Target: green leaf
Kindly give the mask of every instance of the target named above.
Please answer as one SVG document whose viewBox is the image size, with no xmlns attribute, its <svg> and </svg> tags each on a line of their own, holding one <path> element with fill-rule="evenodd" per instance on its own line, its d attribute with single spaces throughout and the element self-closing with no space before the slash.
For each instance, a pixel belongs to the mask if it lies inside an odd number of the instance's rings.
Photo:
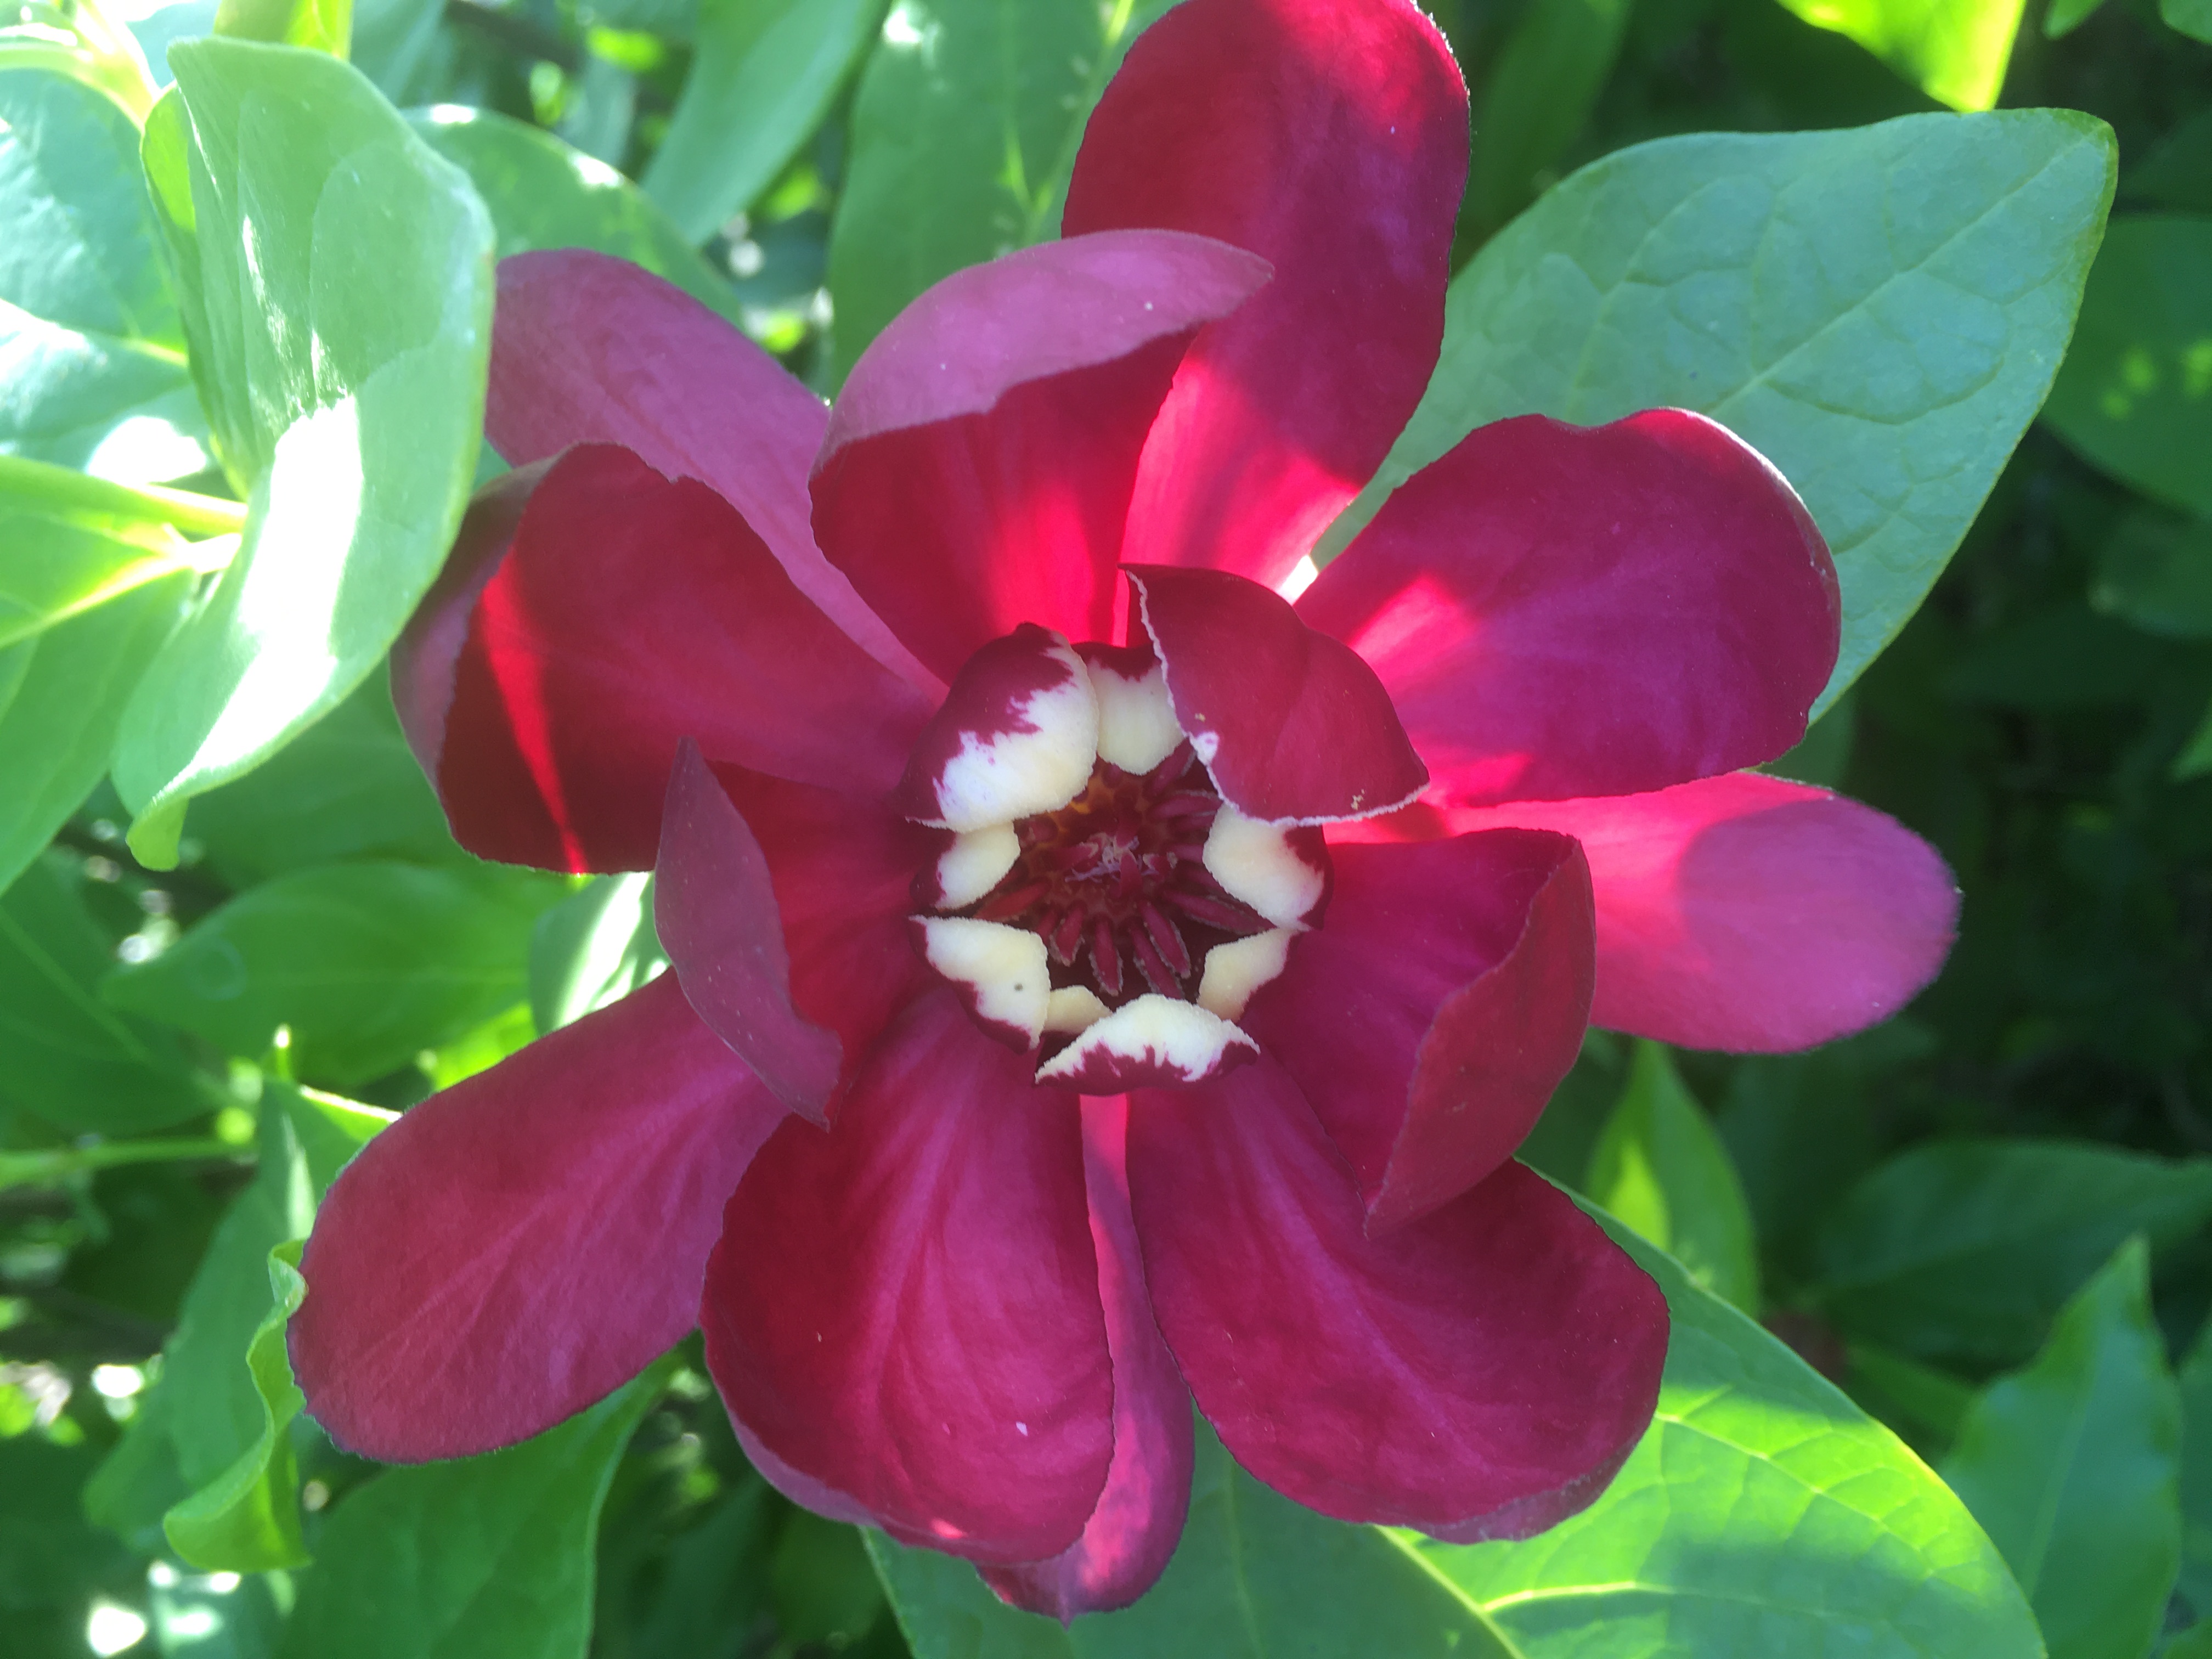
<svg viewBox="0 0 2212 1659">
<path fill-rule="evenodd" d="M 161 514 L 149 515 L 149 502 L 134 501 L 118 509 L 83 501 L 56 499 L 57 492 L 38 487 L 50 471 L 36 464 L 0 456 L 0 647 L 15 644 L 165 576 L 197 570 L 202 558 Z M 83 483 L 126 495 L 137 494 L 86 477 Z"/>
<path fill-rule="evenodd" d="M 1584 1190 L 1591 1200 L 1654 1245 L 1673 1255 L 1700 1286 L 1755 1316 L 1759 1310 L 1758 1264 L 1751 1219 L 1733 1162 L 1699 1105 L 1683 1083 L 1664 1045 L 1639 1041 L 1629 1081 L 1594 1152 Z"/>
<path fill-rule="evenodd" d="M 1972 1407 L 1942 1472 L 2001 1549 L 2038 1615 L 2052 1659 L 2142 1659 L 2162 1627 L 2181 1553 L 2181 1519 L 2176 1494 L 2182 1406 L 2150 1309 L 2148 1247 L 2140 1237 L 2130 1240 L 2062 1310 L 2048 1345 L 2028 1368 L 1993 1382 Z"/>
<path fill-rule="evenodd" d="M 1781 0 L 1804 21 L 1847 35 L 1937 100 L 1962 111 L 1986 111 L 1996 103 L 2022 10 L 2022 0 Z"/>
<path fill-rule="evenodd" d="M 531 944 L 529 971 L 531 1010 L 538 1033 L 544 1035 L 617 1000 L 643 985 L 668 966 L 653 925 L 651 875 L 640 872 L 600 877 L 544 912 L 538 922 Z"/>
<path fill-rule="evenodd" d="M 343 58 L 349 55 L 352 29 L 352 0 L 219 0 L 213 27 L 217 34 L 245 40 L 301 47 Z"/>
<path fill-rule="evenodd" d="M 883 13 L 883 0 L 701 0 L 693 62 L 665 137 L 642 177 L 644 188 L 692 244 L 703 241 L 759 197 L 813 131 Z"/>
<path fill-rule="evenodd" d="M 247 776 L 202 796 L 193 807 L 193 831 L 212 864 L 234 889 L 341 859 L 380 856 L 411 862 L 476 865 L 453 841 L 439 803 L 400 731 L 384 673 L 379 671 L 327 716 Z"/>
<path fill-rule="evenodd" d="M 78 895 L 79 874 L 55 854 L 32 863 L 0 900 L 0 1100 L 71 1132 L 128 1135 L 173 1124 L 208 1110 L 170 1036 L 103 1004 L 95 986 L 112 962 L 107 939 L 94 925 Z"/>
<path fill-rule="evenodd" d="M 2153 508 L 2140 508 L 2123 519 L 2100 551 L 2090 600 L 2098 610 L 2118 616 L 2147 632 L 2184 638 L 2212 638 L 2212 521 L 2184 520 Z"/>
<path fill-rule="evenodd" d="M 1845 1329 L 1921 1358 L 2002 1364 L 2017 1363 L 2040 1346 L 2058 1310 L 2130 1235 L 2142 1231 L 2156 1247 L 2185 1239 L 2212 1217 L 2212 1159 L 2169 1160 L 2098 1145 L 2008 1140 L 1928 1143 L 1899 1154 L 1859 1182 L 1824 1226 L 1817 1247 L 1821 1306 Z"/>
<path fill-rule="evenodd" d="M 148 178 L 168 233 L 195 368 L 228 465 L 252 484 L 244 544 L 204 605 L 155 659 L 127 712 L 113 769 L 117 790 L 133 813 L 132 850 L 156 868 L 173 862 L 186 799 L 242 774 L 344 698 L 380 660 L 441 565 L 473 480 L 483 410 L 492 286 L 490 223 L 466 178 L 432 152 L 356 71 L 318 52 L 214 38 L 177 45 L 170 56 L 179 81 L 150 116 L 144 148 Z"/>
<path fill-rule="evenodd" d="M 2075 343 L 2052 390 L 2046 416 L 2063 438 L 2091 462 L 2135 489 L 2187 512 L 2212 518 L 2212 468 L 2204 464 L 2212 449 L 2212 216 L 2126 215 L 2114 220 L 2090 276 Z"/>
<path fill-rule="evenodd" d="M 491 214 L 499 258 L 529 250 L 581 247 L 620 256 L 677 284 L 735 323 L 740 319 L 736 296 L 661 210 L 618 171 L 536 127 L 489 111 L 440 106 L 408 113 L 410 125 L 430 146 L 467 173 Z"/>
<path fill-rule="evenodd" d="M 2179 1493 L 2182 1526 L 2181 1558 L 2179 1588 L 2193 1609 L 2212 1627 L 2212 1319 L 2207 1319 L 2180 1368 L 2178 1381 L 2182 1420 L 2179 1468 Z"/>
<path fill-rule="evenodd" d="M 2159 1659 L 2212 1659 L 2212 1620 L 2196 1624 L 2166 1644 L 2160 1652 Z"/>
<path fill-rule="evenodd" d="M 1378 1530 L 1328 1521 L 1278 1495 L 1238 1468 L 1201 1419 L 1188 1517 L 1176 1555 L 1158 1585 L 1127 1611 L 1082 1617 L 1071 1626 L 1006 1607 L 981 1583 L 971 1565 L 934 1552 L 906 1548 L 872 1530 L 867 1542 L 915 1659 L 1214 1659 L 1231 1654 L 1258 1659 L 1290 1659 L 1291 1656 L 1373 1655 L 1391 1659 L 1519 1659 L 1482 1619 L 1393 1538 Z"/>
<path fill-rule="evenodd" d="M 0 890 L 5 890 L 30 864 L 104 776 L 124 711 L 145 663 L 175 629 L 189 597 L 193 578 L 179 573 L 142 586 L 9 649 L 15 678 L 7 696 L 0 698 L 0 775 L 8 784 L 0 793 Z"/>
<path fill-rule="evenodd" d="M 829 283 L 834 306 L 835 377 L 840 380 L 871 339 L 917 295 L 951 271 L 1055 234 L 1066 184 L 1089 114 L 1137 33 L 1168 9 L 1173 0 L 1027 0 L 1017 6 L 990 0 L 942 0 L 942 3 L 895 5 L 867 61 L 854 106 L 851 165 L 839 197 L 829 252 Z"/>
<path fill-rule="evenodd" d="M 2183 781 L 2212 772 L 2212 703 L 2208 703 L 2205 714 L 2172 764 L 2170 775 L 2174 781 Z"/>
<path fill-rule="evenodd" d="M 2212 45 L 2212 0 L 2160 0 L 2159 10 L 2161 20 L 2175 30 L 2199 41 Z"/>
<path fill-rule="evenodd" d="M 1916 610 L 1964 534 L 2057 372 L 2113 187 L 2113 141 L 2102 124 L 2074 112 L 2007 112 L 1979 116 L 1919 115 L 1854 131 L 1784 135 L 1699 134 L 1619 150 L 1576 173 L 1489 243 L 1451 284 L 1443 356 L 1426 395 L 1374 482 L 1324 538 L 1317 557 L 1341 550 L 1395 486 L 1486 422 L 1532 411 L 1589 425 L 1663 404 L 1694 409 L 1723 422 L 1771 459 L 1800 491 L 1830 544 L 1841 579 L 1844 616 L 1840 659 L 1817 709 L 1829 707 Z"/>
<path fill-rule="evenodd" d="M 352 1493 L 330 1512 L 319 1541 L 319 1565 L 304 1583 L 281 1651 L 289 1659 L 583 1659 L 590 1631 L 595 1570 L 593 1545 L 599 1510 L 630 1435 L 665 1390 L 672 1366 L 663 1360 L 623 1389 L 551 1431 L 513 1448 L 481 1457 L 390 1470 Z"/>
<path fill-rule="evenodd" d="M 1503 224 L 1540 193 L 1541 178 L 1583 129 L 1618 57 L 1631 9 L 1628 0 L 1533 0 L 1505 42 L 1486 86 L 1475 131 L 1463 216 L 1484 235 Z"/>
<path fill-rule="evenodd" d="M 2105 0 L 2053 0 L 2044 17 L 2043 32 L 2047 39 L 2059 39 L 2070 33 L 2100 9 Z"/>
<path fill-rule="evenodd" d="M 1860 1659 L 2042 1659 L 2033 1619 L 1996 1552 L 1951 1492 L 1899 1442 L 1753 1322 L 1692 1284 L 1676 1263 L 1601 1214 L 1613 1237 L 1659 1282 L 1674 1325 L 1656 1423 L 1613 1484 L 1590 1509 L 1527 1542 L 1455 1547 L 1415 1540 L 1420 1556 L 1482 1608 L 1522 1659 L 1669 1659 L 1678 1656 L 1850 1654 Z"/>
<path fill-rule="evenodd" d="M 25 456 L 137 481 L 188 475 L 205 465 L 204 427 L 191 398 L 177 308 L 156 250 L 158 234 L 139 175 L 137 129 L 125 110 L 100 89 L 63 71 L 0 67 L 0 221 L 9 230 L 0 246 L 0 359 L 8 364 L 8 396 L 0 401 L 0 454 Z"/>
<path fill-rule="evenodd" d="M 82 1635 L 94 1594 L 125 1590 L 143 1571 L 116 1540 L 94 1529 L 80 1511 L 79 1495 L 96 1461 L 88 1447 L 58 1445 L 40 1434 L 22 1434 L 0 1440 L 0 1650 L 14 1659 L 79 1659 L 86 1651 Z"/>
<path fill-rule="evenodd" d="M 199 1035 L 232 1054 L 251 1058 L 266 1052 L 279 1025 L 290 1027 L 293 1063 L 301 1076 L 343 1085 L 386 1074 L 498 1014 L 526 995 L 527 942 L 538 914 L 561 887 L 537 873 L 488 866 L 464 872 L 365 860 L 331 865 L 279 877 L 234 899 L 194 926 L 168 951 L 143 963 L 118 968 L 102 987 L 108 1004 Z"/>
</svg>

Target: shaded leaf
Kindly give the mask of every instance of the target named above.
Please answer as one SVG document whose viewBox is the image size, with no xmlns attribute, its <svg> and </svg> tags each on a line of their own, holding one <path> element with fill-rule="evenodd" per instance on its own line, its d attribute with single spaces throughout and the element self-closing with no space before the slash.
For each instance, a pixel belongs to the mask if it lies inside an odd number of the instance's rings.
<svg viewBox="0 0 2212 1659">
<path fill-rule="evenodd" d="M 2137 509 L 2122 520 L 2101 550 L 2090 598 L 2096 607 L 2147 631 L 2177 637 L 2212 638 L 2212 522 L 2179 519 L 2155 509 Z"/>
<path fill-rule="evenodd" d="M 2212 1624 L 2212 1321 L 2207 1321 L 2183 1363 L 2177 1376 L 2182 1419 L 2179 1471 L 2179 1496 L 2183 1528 L 2179 1588 L 2199 1618 Z"/>
<path fill-rule="evenodd" d="M 1631 9 L 1627 0 L 1533 0 L 1509 36 L 1490 73 L 1478 114 L 1463 214 L 1482 234 L 1499 227 L 1540 192 L 1540 174 L 1553 165 L 1587 122 L 1618 57 Z"/>
</svg>

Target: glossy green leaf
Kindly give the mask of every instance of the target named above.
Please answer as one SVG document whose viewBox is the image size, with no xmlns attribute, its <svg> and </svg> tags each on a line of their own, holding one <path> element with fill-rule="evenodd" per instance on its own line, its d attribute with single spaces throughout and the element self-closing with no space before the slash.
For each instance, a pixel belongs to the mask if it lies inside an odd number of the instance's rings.
<svg viewBox="0 0 2212 1659">
<path fill-rule="evenodd" d="M 352 30 L 352 0 L 220 0 L 213 23 L 216 33 L 240 39 L 306 48 L 343 58 L 349 55 Z"/>
<path fill-rule="evenodd" d="M 1680 1263 L 1698 1285 L 1755 1316 L 1759 1310 L 1758 1262 L 1752 1224 L 1741 1186 L 1725 1146 L 1683 1082 L 1664 1044 L 1639 1041 L 1627 1085 L 1597 1144 L 1583 1189 L 1593 1201 Z"/>
<path fill-rule="evenodd" d="M 735 322 L 739 319 L 736 296 L 658 206 L 619 172 L 542 130 L 493 112 L 439 105 L 408 114 L 414 129 L 430 146 L 467 173 L 490 212 L 500 258 L 533 249 L 584 247 L 623 257 L 672 282 Z"/>
<path fill-rule="evenodd" d="M 1292 1656 L 1371 1655 L 1397 1659 L 1519 1659 L 1477 1613 L 1395 1539 L 1380 1531 L 1327 1521 L 1272 1492 L 1238 1468 L 1201 1420 L 1189 1512 L 1179 1548 L 1158 1584 L 1127 1611 L 1080 1618 L 1071 1626 L 1005 1607 L 981 1583 L 969 1564 L 933 1552 L 906 1548 L 872 1531 L 867 1540 L 915 1659 L 1289 1659 Z"/>
<path fill-rule="evenodd" d="M 2090 596 L 2094 606 L 2148 632 L 2182 638 L 2212 638 L 2212 521 L 2186 520 L 2148 507 L 2132 512 L 2118 524 L 2100 551 Z"/>
<path fill-rule="evenodd" d="M 941 0 L 941 3 L 894 5 L 864 69 L 854 107 L 851 162 L 837 204 L 829 256 L 836 378 L 841 379 L 875 334 L 921 292 L 951 271 L 1055 234 L 1067 179 L 1089 114 L 1135 35 L 1173 0 L 1027 0 L 1017 6 L 990 0 Z"/>
<path fill-rule="evenodd" d="M 1656 1423 L 1613 1484 L 1590 1509 L 1527 1542 L 1456 1547 L 1418 1540 L 1421 1556 L 1483 1609 L 1522 1659 L 1628 1659 L 1847 1653 L 1862 1659 L 2042 1659 L 2033 1619 L 1996 1551 L 1955 1497 L 1911 1452 L 1753 1321 L 1691 1283 L 1679 1266 L 1613 1222 L 1607 1228 L 1666 1291 L 1674 1327 Z"/>
<path fill-rule="evenodd" d="M 385 1074 L 501 1012 L 526 995 L 527 942 L 538 914 L 561 890 L 557 882 L 533 872 L 488 866 L 470 871 L 368 861 L 330 865 L 279 877 L 234 899 L 194 926 L 173 947 L 147 963 L 117 969 L 102 988 L 108 1004 L 199 1035 L 230 1054 L 249 1058 L 266 1052 L 279 1025 L 290 1027 L 293 1065 L 300 1076 L 342 1086 Z"/>
<path fill-rule="evenodd" d="M 0 399 L 0 454 L 21 455 L 136 481 L 186 476 L 205 465 L 204 428 L 191 397 L 177 308 L 157 251 L 157 234 L 139 174 L 137 129 L 122 107 L 95 87 L 61 71 L 0 67 L 0 361 L 7 363 L 7 395 Z"/>
<path fill-rule="evenodd" d="M 1962 111 L 1988 111 L 1997 100 L 2022 11 L 2022 0 L 1781 0 L 1784 4 L 1810 24 L 1845 34 L 1938 100 Z"/>
<path fill-rule="evenodd" d="M 1832 545 L 1841 580 L 1844 616 L 1841 654 L 1820 709 L 1832 704 L 1918 606 L 1976 514 L 2057 371 L 2112 191 L 2114 145 L 2103 124 L 2070 111 L 1911 117 L 1860 130 L 1787 135 L 1704 135 L 1661 140 L 1617 152 L 1576 173 L 1488 244 L 1451 285 L 1443 358 L 1425 396 L 1376 480 L 1322 540 L 1322 557 L 1342 548 L 1395 486 L 1486 422 L 1532 411 L 1589 425 L 1658 405 L 1686 406 L 1721 420 L 1771 459 L 1797 488 Z"/>
<path fill-rule="evenodd" d="M 2160 0 L 2160 17 L 2171 27 L 2198 41 L 2212 44 L 2212 0 Z"/>
<path fill-rule="evenodd" d="M 306 1293 L 298 1269 L 300 1249 L 319 1199 L 346 1158 L 390 1119 L 390 1115 L 327 1097 L 319 1100 L 274 1081 L 264 1091 L 260 1166 L 254 1184 L 232 1207 L 201 1266 L 167 1356 L 163 1377 L 180 1471 L 197 1490 L 167 1510 L 162 1528 L 180 1558 L 204 1569 L 246 1572 L 303 1565 L 307 1558 L 300 1528 L 297 1470 L 288 1427 L 304 1403 L 289 1367 L 283 1327 Z M 251 1273 L 258 1265 L 267 1288 L 258 1290 Z"/>
<path fill-rule="evenodd" d="M 137 588 L 9 649 L 14 676 L 0 702 L 0 776 L 8 781 L 0 793 L 0 891 L 9 887 L 105 775 L 124 711 L 143 666 L 178 624 L 190 595 L 193 578 L 179 573 Z"/>
<path fill-rule="evenodd" d="M 1817 1249 L 1820 1305 L 1844 1329 L 1919 1358 L 2002 1364 L 2017 1363 L 2041 1346 L 2059 1309 L 2130 1235 L 2142 1231 L 2158 1247 L 2187 1237 L 2212 1217 L 2212 1159 L 2170 1160 L 2098 1145 L 2008 1140 L 1934 1142 L 1914 1147 L 1880 1167 L 1856 1185 L 1820 1231 Z"/>
<path fill-rule="evenodd" d="M 2051 395 L 2047 419 L 2070 446 L 2123 483 L 2185 511 L 2212 518 L 2212 215 L 2139 215 L 2115 219 L 2088 281 L 2077 337 Z"/>
<path fill-rule="evenodd" d="M 2178 1382 L 2182 1418 L 2179 1472 L 2179 1495 L 2183 1528 L 2179 1588 L 2200 1618 L 2212 1622 L 2212 1320 L 2206 1321 L 2179 1370 Z"/>
<path fill-rule="evenodd" d="M 462 173 L 430 151 L 361 75 L 333 58 L 295 48 L 217 39 L 179 44 L 170 56 L 179 82 L 149 118 L 144 155 L 153 194 L 167 228 L 200 385 L 228 465 L 252 483 L 250 515 L 240 550 L 202 608 L 155 659 L 126 714 L 113 770 L 118 792 L 133 812 L 132 850 L 157 868 L 173 861 L 186 799 L 243 773 L 342 700 L 380 660 L 442 563 L 474 477 L 489 343 L 492 233 L 482 204 Z"/>
<path fill-rule="evenodd" d="M 546 1034 L 629 994 L 665 969 L 668 962 L 659 945 L 653 918 L 651 875 L 642 872 L 599 877 L 546 911 L 539 919 L 531 944 L 529 971 L 531 1011 L 538 1033 Z"/>
<path fill-rule="evenodd" d="M 319 1538 L 319 1565 L 304 1583 L 282 1650 L 284 1659 L 583 1659 L 590 1633 L 597 1520 L 616 1468 L 635 1428 L 663 1394 L 672 1368 L 665 1360 L 615 1394 L 544 1435 L 490 1455 L 387 1471 L 333 1508 Z"/>
<path fill-rule="evenodd" d="M 1629 0 L 1533 0 L 1510 35 L 1488 76 L 1478 114 L 1463 213 L 1482 235 L 1495 230 L 1540 193 L 1545 174 L 1583 127 L 1618 57 L 1631 9 Z"/>
<path fill-rule="evenodd" d="M 440 805 L 399 729 L 385 675 L 378 672 L 327 716 L 253 772 L 199 799 L 193 806 L 193 834 L 210 863 L 235 888 L 338 860 L 382 856 L 410 862 L 475 865 L 451 838 Z"/>
<path fill-rule="evenodd" d="M 18 643 L 167 575 L 192 572 L 210 553 L 195 549 L 163 518 L 133 510 L 108 510 L 86 503 L 52 500 L 48 493 L 25 488 L 22 474 L 35 464 L 0 457 L 0 648 Z"/>
<path fill-rule="evenodd" d="M 2148 1247 L 2131 1239 L 2062 1310 L 2049 1343 L 2029 1367 L 1993 1382 L 1969 1412 L 1941 1471 L 2000 1547 L 2035 1610 L 2052 1659 L 2143 1659 L 2162 1627 L 2180 1556 L 2181 1522 L 2176 1493 L 2182 1407 L 2150 1307 Z"/>
<path fill-rule="evenodd" d="M 131 1134 L 173 1124 L 207 1110 L 210 1103 L 195 1085 L 170 1035 L 103 1004 L 97 981 L 112 963 L 107 939 L 94 926 L 79 896 L 80 876 L 60 855 L 50 855 L 32 863 L 0 900 L 0 1100 L 74 1133 Z"/>
<path fill-rule="evenodd" d="M 692 243 L 702 242 L 759 197 L 818 125 L 832 98 L 884 13 L 884 0 L 701 0 L 695 31 L 693 63 L 665 135 L 643 176 L 644 188 Z"/>
</svg>

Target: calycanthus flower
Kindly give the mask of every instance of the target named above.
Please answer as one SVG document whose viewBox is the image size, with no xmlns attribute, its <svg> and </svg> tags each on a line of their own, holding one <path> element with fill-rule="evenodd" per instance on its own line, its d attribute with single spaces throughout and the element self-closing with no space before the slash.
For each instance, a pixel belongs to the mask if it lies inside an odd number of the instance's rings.
<svg viewBox="0 0 2212 1659">
<path fill-rule="evenodd" d="M 1192 1466 L 1191 1400 L 1253 1474 L 1318 1511 L 1462 1540 L 1528 1535 L 1591 1501 L 1649 1424 L 1668 1339 L 1659 1291 L 1571 1200 L 1510 1158 L 1574 1057 L 1588 1020 L 1693 1046 L 1802 1048 L 1884 1018 L 1936 971 L 1956 898 L 1936 855 L 1889 819 L 1822 791 L 1741 770 L 1795 743 L 1835 660 L 1839 603 L 1827 550 L 1788 484 L 1723 428 L 1675 410 L 1584 430 L 1530 416 L 1486 427 L 1411 481 L 1295 601 L 1302 556 L 1377 465 L 1434 368 L 1468 130 L 1464 85 L 1435 29 L 1405 0 L 1187 0 L 1139 40 L 1089 125 L 1058 240 L 955 274 L 871 344 L 830 410 L 695 301 L 629 265 L 585 252 L 525 255 L 501 266 L 488 429 L 516 471 L 487 488 L 394 661 L 400 714 L 463 843 L 487 857 L 573 871 L 656 870 L 656 920 L 674 972 L 404 1114 L 335 1183 L 308 1245 L 291 1349 L 310 1409 L 342 1444 L 393 1462 L 472 1454 L 539 1431 L 633 1376 L 694 1324 L 746 1452 L 794 1500 L 974 1560 L 1007 1600 L 1064 1617 L 1130 1601 L 1160 1573 L 1181 1531 Z"/>
</svg>

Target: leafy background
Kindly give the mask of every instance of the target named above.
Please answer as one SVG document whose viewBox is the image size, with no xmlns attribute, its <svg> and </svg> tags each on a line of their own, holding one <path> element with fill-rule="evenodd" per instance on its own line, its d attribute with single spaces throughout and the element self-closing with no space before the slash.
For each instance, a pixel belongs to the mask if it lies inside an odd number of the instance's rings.
<svg viewBox="0 0 2212 1659">
<path fill-rule="evenodd" d="M 138 8 L 33 3 L 0 33 L 0 1656 L 605 1656 L 1498 1655 L 1536 1659 L 1824 1652 L 2113 1659 L 2212 1650 L 2212 57 L 2201 0 L 1437 0 L 1474 93 L 1477 131 L 1443 369 L 1381 481 L 1330 539 L 1340 547 L 1385 489 L 1477 421 L 1530 407 L 1593 421 L 1650 401 L 1707 407 L 1778 456 L 1822 519 L 1844 569 L 1851 642 L 1824 718 L 1778 770 L 1868 799 L 1934 840 L 1966 892 L 1961 944 L 1937 985 L 1888 1025 L 1806 1056 L 1737 1060 L 1594 1036 L 1524 1155 L 1606 1209 L 1669 1291 L 1677 1328 L 1658 1423 L 1599 1507 L 1529 1545 L 1457 1547 L 1315 1520 L 1255 1485 L 1204 1439 L 1189 1532 L 1161 1588 L 1131 1612 L 1060 1627 L 1000 1610 L 966 1569 L 793 1510 L 746 1468 L 690 1347 L 572 1423 L 490 1459 L 391 1471 L 339 1454 L 300 1413 L 280 1340 L 317 1194 L 387 1115 L 658 971 L 641 879 L 577 884 L 480 865 L 454 847 L 397 730 L 379 665 L 475 481 L 490 256 L 569 244 L 622 252 L 700 295 L 827 393 L 879 325 L 937 276 L 1051 232 L 1086 110 L 1160 0 L 182 0 Z M 244 289 L 237 228 L 243 200 L 289 204 Z M 302 272 L 364 267 L 377 292 L 313 290 Z"/>
</svg>

